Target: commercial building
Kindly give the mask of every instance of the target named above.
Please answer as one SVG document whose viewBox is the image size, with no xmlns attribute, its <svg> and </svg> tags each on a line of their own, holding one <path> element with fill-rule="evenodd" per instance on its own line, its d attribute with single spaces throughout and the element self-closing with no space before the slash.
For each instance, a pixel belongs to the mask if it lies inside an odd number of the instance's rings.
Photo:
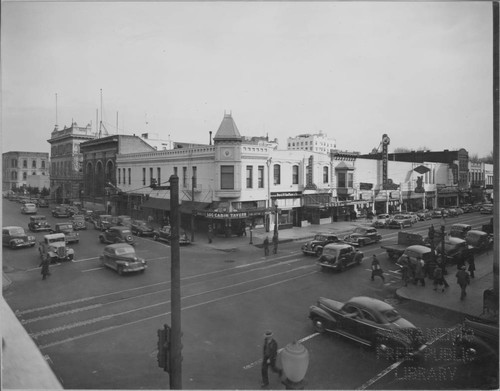
<svg viewBox="0 0 500 391">
<path fill-rule="evenodd" d="M 49 154 L 44 152 L 9 151 L 2 154 L 3 159 L 2 168 L 2 191 L 6 191 L 11 190 L 25 186 L 38 187 L 40 191 L 45 187 L 49 190 L 50 184 L 49 175 L 50 171 L 49 166 Z"/>
<path fill-rule="evenodd" d="M 302 150 L 327 154 L 333 149 L 337 148 L 335 139 L 329 137 L 320 130 L 317 134 L 301 134 L 295 137 L 289 137 L 287 140 L 287 150 Z"/>
</svg>

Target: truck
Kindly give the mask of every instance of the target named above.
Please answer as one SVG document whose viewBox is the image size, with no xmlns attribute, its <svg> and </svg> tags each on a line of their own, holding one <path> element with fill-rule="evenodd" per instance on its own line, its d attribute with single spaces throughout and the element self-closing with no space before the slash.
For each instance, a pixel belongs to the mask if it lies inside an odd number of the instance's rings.
<svg viewBox="0 0 500 391">
<path fill-rule="evenodd" d="M 66 245 L 66 241 L 65 234 L 61 233 L 55 233 L 53 234 L 49 234 L 44 236 L 44 240 L 39 243 L 39 250 L 40 256 L 42 260 L 49 260 L 51 264 L 63 261 L 70 261 L 74 259 L 74 250 Z"/>
<path fill-rule="evenodd" d="M 381 246 L 382 249 L 386 250 L 388 256 L 391 261 L 397 261 L 407 248 L 412 245 L 425 245 L 424 239 L 421 234 L 413 233 L 405 231 L 399 231 L 398 234 L 398 238 L 396 243 L 387 243 Z"/>
</svg>

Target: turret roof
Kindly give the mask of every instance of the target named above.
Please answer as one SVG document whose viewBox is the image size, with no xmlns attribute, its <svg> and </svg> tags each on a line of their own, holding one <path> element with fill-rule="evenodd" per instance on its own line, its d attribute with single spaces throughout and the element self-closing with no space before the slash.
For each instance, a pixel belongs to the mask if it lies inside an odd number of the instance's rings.
<svg viewBox="0 0 500 391">
<path fill-rule="evenodd" d="M 214 138 L 214 142 L 219 141 L 241 141 L 241 136 L 237 127 L 231 115 L 225 113 L 222 121 Z"/>
</svg>

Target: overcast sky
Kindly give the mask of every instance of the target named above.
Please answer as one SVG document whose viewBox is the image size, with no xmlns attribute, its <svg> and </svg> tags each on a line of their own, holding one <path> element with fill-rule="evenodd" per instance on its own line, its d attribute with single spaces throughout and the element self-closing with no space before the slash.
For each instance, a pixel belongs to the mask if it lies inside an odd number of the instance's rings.
<svg viewBox="0 0 500 391">
<path fill-rule="evenodd" d="M 15 150 L 50 152 L 48 140 L 57 120 L 60 129 L 74 121 L 80 126 L 96 125 L 96 111 L 103 105 L 102 117 L 109 134 L 139 134 L 147 132 L 177 141 L 209 143 L 208 131 L 216 132 L 225 112 L 231 112 L 242 136 L 268 135 L 271 139 L 278 138 L 284 150 L 287 137 L 321 131 L 336 139 L 338 149 L 367 153 L 378 146 L 384 132 L 391 137 L 389 152 L 398 147 L 416 149 L 423 147 L 433 150 L 466 148 L 470 154 L 487 155 L 493 150 L 492 69 L 492 6 L 490 2 L 284 2 L 262 2 L 89 2 L 2 2 L 1 25 L 2 97 L 2 152 Z"/>
</svg>

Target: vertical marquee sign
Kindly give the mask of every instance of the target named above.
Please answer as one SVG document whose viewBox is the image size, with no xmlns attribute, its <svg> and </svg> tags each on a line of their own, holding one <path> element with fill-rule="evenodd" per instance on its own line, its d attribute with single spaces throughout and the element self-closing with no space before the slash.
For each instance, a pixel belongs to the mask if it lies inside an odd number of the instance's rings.
<svg viewBox="0 0 500 391">
<path fill-rule="evenodd" d="M 390 142 L 390 139 L 387 134 L 384 134 L 382 140 L 382 160 L 383 164 L 382 169 L 383 189 L 386 190 L 388 189 L 388 146 Z"/>
</svg>

